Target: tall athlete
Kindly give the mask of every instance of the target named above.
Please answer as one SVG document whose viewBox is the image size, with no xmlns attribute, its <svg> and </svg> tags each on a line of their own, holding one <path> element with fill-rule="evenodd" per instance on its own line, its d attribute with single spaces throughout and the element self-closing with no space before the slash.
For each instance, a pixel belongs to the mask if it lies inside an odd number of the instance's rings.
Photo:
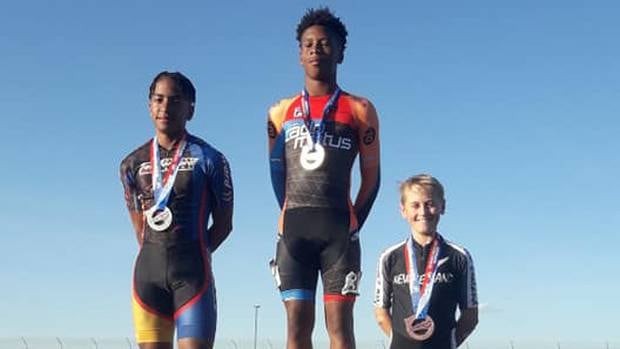
<svg viewBox="0 0 620 349">
<path fill-rule="evenodd" d="M 214 281 L 211 268 L 211 255 L 232 231 L 233 191 L 229 166 L 224 156 L 206 142 L 188 133 L 185 126 L 194 114 L 195 90 L 190 80 L 180 73 L 162 72 L 155 77 L 149 89 L 149 108 L 156 135 L 126 157 L 121 164 L 121 178 L 124 188 L 127 205 L 140 248 L 134 269 L 132 300 L 136 339 L 141 349 L 171 349 L 175 326 L 177 330 L 178 346 L 182 349 L 213 348 L 216 323 L 216 302 Z"/>
<path fill-rule="evenodd" d="M 438 180 L 431 176 L 422 174 L 410 178 L 401 184 L 401 214 L 410 226 L 410 234 L 406 240 L 387 249 L 380 257 L 376 282 L 375 313 L 379 326 L 391 339 L 390 349 L 453 349 L 459 346 L 474 329 L 478 321 L 478 305 L 473 263 L 470 255 L 464 248 L 445 239 L 436 231 L 440 217 L 445 211 L 444 189 Z M 460 313 L 459 318 L 455 320 L 457 305 Z"/>
<path fill-rule="evenodd" d="M 305 82 L 301 94 L 277 102 L 269 111 L 268 128 L 271 174 L 273 187 L 282 211 L 280 215 L 276 259 L 272 267 L 287 313 L 287 348 L 312 348 L 311 337 L 315 316 L 315 292 L 319 271 L 323 284 L 326 322 L 331 348 L 354 348 L 353 307 L 360 277 L 360 249 L 358 232 L 368 215 L 379 189 L 379 131 L 377 114 L 372 104 L 366 99 L 341 90 L 337 83 L 337 66 L 343 61 L 347 32 L 343 23 L 326 8 L 308 10 L 297 26 L 300 61 L 305 73 Z M 354 161 L 358 153 L 361 176 L 361 183 L 354 203 L 350 199 L 351 172 Z"/>
</svg>

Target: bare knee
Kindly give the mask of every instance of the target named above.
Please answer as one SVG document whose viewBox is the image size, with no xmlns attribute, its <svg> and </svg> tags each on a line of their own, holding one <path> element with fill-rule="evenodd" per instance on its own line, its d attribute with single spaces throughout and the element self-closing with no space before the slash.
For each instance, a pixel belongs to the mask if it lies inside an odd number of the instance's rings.
<svg viewBox="0 0 620 349">
<path fill-rule="evenodd" d="M 327 328 L 330 339 L 330 348 L 346 348 L 350 349 L 355 348 L 355 344 L 353 324 L 353 302 L 329 302 L 325 304 L 325 312 Z"/>
<path fill-rule="evenodd" d="M 213 347 L 213 343 L 209 341 L 199 339 L 195 338 L 183 338 L 179 340 L 178 341 L 178 345 L 179 349 L 212 349 Z"/>
<path fill-rule="evenodd" d="M 291 300 L 285 302 L 285 305 L 287 313 L 287 340 L 289 348 L 311 348 L 311 337 L 314 325 L 314 303 L 312 302 Z"/>
<path fill-rule="evenodd" d="M 164 342 L 153 342 L 151 343 L 139 343 L 138 345 L 140 349 L 172 349 L 172 343 Z"/>
</svg>

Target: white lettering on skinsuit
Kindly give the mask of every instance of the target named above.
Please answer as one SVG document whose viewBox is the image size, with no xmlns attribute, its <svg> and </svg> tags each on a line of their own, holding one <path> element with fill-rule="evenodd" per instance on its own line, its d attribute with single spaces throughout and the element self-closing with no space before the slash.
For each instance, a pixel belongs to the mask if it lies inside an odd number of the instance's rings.
<svg viewBox="0 0 620 349">
<path fill-rule="evenodd" d="M 358 288 L 359 286 L 359 282 L 361 274 L 361 272 L 357 273 L 356 273 L 352 271 L 346 275 L 345 280 L 345 284 L 341 291 L 341 294 L 344 295 L 350 294 L 357 295 L 359 294 Z"/>
<path fill-rule="evenodd" d="M 435 281 L 434 282 L 438 284 L 443 283 L 451 283 L 455 276 L 451 273 L 444 273 L 438 272 L 435 277 Z M 408 284 L 409 280 L 409 276 L 405 273 L 401 273 L 394 276 L 393 283 L 399 285 Z M 418 284 L 422 284 L 424 280 L 425 275 L 420 275 L 418 278 Z"/>
<path fill-rule="evenodd" d="M 179 171 L 185 172 L 186 171 L 193 171 L 195 166 L 199 159 L 195 157 L 182 157 L 179 162 Z M 144 162 L 140 164 L 138 175 L 151 175 L 151 166 L 150 162 Z M 172 162 L 172 158 L 164 158 L 160 160 L 160 164 L 162 172 L 166 171 Z"/>
<path fill-rule="evenodd" d="M 286 129 L 285 134 L 285 142 L 294 141 L 293 149 L 298 149 L 302 147 L 307 143 L 309 135 L 307 129 L 305 125 L 294 125 Z M 337 136 L 330 133 L 326 133 L 322 138 L 321 143 L 324 146 L 331 148 L 345 150 L 350 150 L 352 147 L 352 142 L 350 138 L 341 136 Z"/>
</svg>

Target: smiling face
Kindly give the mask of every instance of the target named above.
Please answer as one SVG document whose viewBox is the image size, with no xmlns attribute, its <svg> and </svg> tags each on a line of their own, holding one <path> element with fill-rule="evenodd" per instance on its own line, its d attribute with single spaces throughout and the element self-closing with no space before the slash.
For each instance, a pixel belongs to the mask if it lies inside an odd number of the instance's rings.
<svg viewBox="0 0 620 349">
<path fill-rule="evenodd" d="M 181 89 L 173 79 L 167 77 L 163 77 L 157 81 L 149 100 L 149 109 L 152 120 L 157 133 L 161 133 L 173 137 L 183 133 L 185 129 L 185 124 L 192 117 L 194 109 L 193 105 L 187 98 L 183 96 Z"/>
<path fill-rule="evenodd" d="M 445 208 L 445 200 L 429 186 L 414 185 L 415 184 L 403 189 L 401 203 L 400 207 L 402 216 L 409 224 L 413 234 L 422 237 L 433 237 L 437 231 L 437 227 L 441 216 L 444 212 Z"/>
<path fill-rule="evenodd" d="M 307 28 L 303 33 L 300 39 L 300 62 L 303 67 L 307 77 L 316 80 L 327 81 L 335 78 L 338 64 L 342 62 L 343 58 L 343 53 L 342 44 L 336 35 L 329 32 L 324 26 L 318 25 L 314 25 Z"/>
</svg>

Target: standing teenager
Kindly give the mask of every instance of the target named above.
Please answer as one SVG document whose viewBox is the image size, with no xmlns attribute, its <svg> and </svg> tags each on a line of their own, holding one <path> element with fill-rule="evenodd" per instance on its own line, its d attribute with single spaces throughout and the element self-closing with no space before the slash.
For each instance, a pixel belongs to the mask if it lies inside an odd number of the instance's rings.
<svg viewBox="0 0 620 349">
<path fill-rule="evenodd" d="M 343 23 L 326 8 L 308 10 L 297 26 L 297 40 L 299 44 L 299 60 L 304 72 L 302 92 L 292 97 L 282 99 L 269 110 L 268 123 L 269 150 L 272 184 L 281 209 L 276 256 L 272 268 L 287 314 L 287 349 L 312 348 L 311 337 L 315 319 L 315 293 L 319 273 L 322 279 L 325 317 L 331 348 L 354 348 L 353 309 L 361 275 L 359 232 L 369 213 L 379 188 L 379 129 L 377 113 L 368 99 L 344 91 L 337 83 L 337 67 L 343 62 L 348 33 Z M 350 198 L 352 168 L 357 155 L 359 159 L 361 181 L 354 201 Z"/>
<path fill-rule="evenodd" d="M 121 163 L 121 180 L 124 187 L 126 202 L 139 246 L 139 253 L 134 268 L 132 300 L 136 339 L 141 349 L 171 349 L 176 327 L 179 349 L 208 349 L 213 347 L 216 324 L 216 300 L 214 280 L 211 268 L 211 255 L 232 231 L 233 191 L 229 164 L 221 153 L 203 140 L 186 132 L 186 123 L 193 118 L 195 103 L 195 88 L 189 79 L 180 73 L 162 72 L 155 77 L 149 89 L 149 109 L 154 128 L 155 136 L 127 156 Z"/>
</svg>

